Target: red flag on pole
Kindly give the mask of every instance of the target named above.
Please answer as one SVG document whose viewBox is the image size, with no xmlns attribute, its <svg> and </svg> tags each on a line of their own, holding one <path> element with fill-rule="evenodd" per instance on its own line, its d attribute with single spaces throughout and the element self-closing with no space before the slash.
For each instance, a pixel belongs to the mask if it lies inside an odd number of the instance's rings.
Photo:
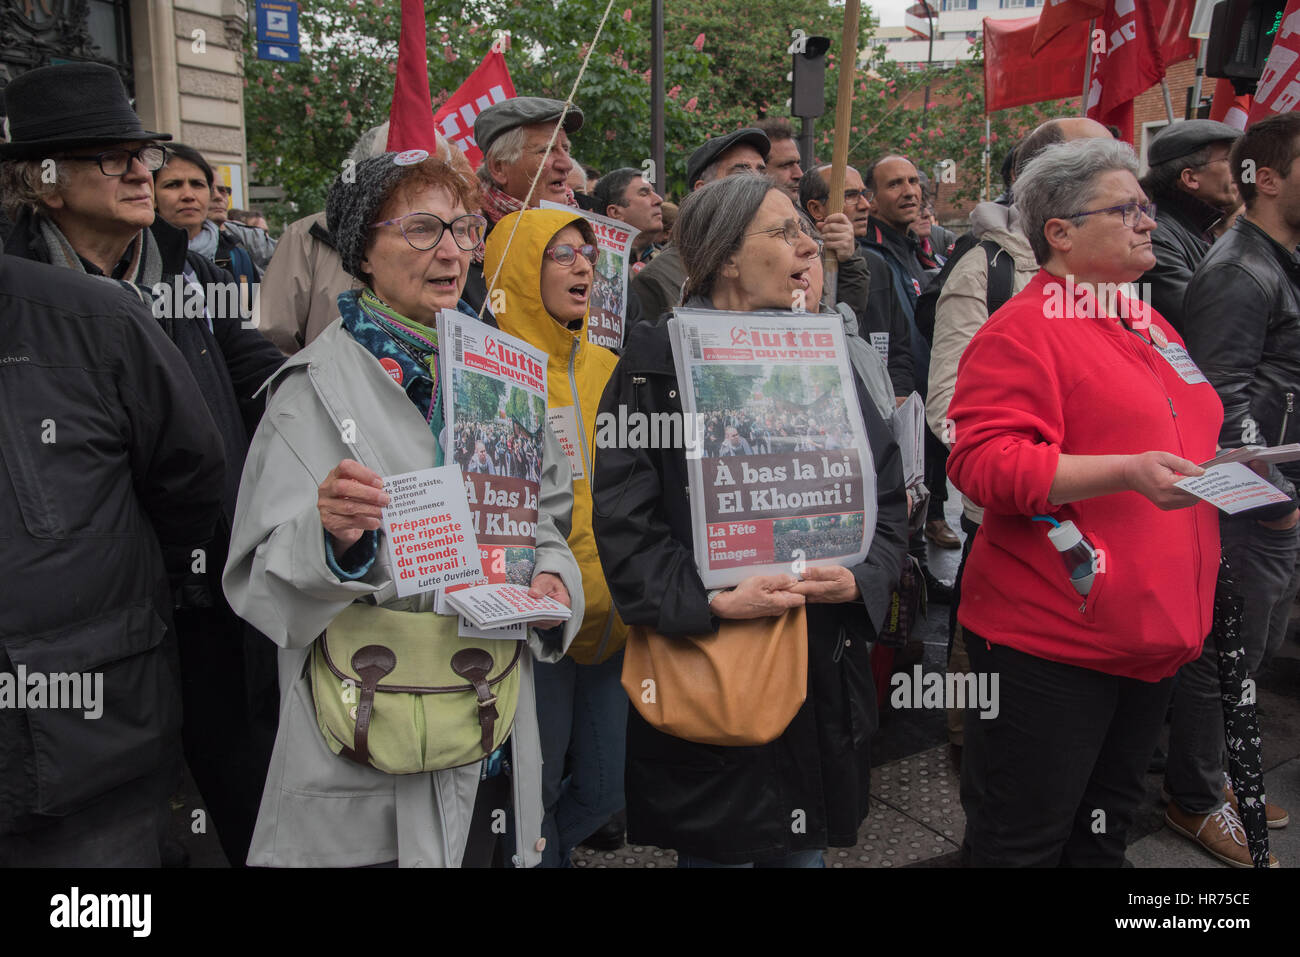
<svg viewBox="0 0 1300 957">
<path fill-rule="evenodd" d="M 1104 124 L 1119 126 L 1123 140 L 1133 143 L 1133 99 L 1164 78 L 1165 64 L 1158 34 L 1152 20 L 1150 6 L 1130 0 L 1110 0 L 1099 24 L 1101 50 L 1093 52 L 1090 40 L 1090 53 L 1094 57 L 1092 77 L 1086 103 L 1086 115 Z"/>
<path fill-rule="evenodd" d="M 1102 16 L 1107 0 L 1048 0 L 1040 13 L 1032 42 L 1031 51 L 1035 55 L 1053 38 L 1069 26 L 1079 21 L 1086 21 Z"/>
<path fill-rule="evenodd" d="M 477 169 L 483 159 L 473 137 L 473 126 L 478 113 L 490 106 L 516 95 L 503 53 L 493 48 L 479 66 L 441 107 L 433 118 L 439 130 L 445 138 L 461 148 L 473 168 Z"/>
<path fill-rule="evenodd" d="M 1270 115 L 1295 111 L 1300 104 L 1300 0 L 1288 0 L 1279 31 L 1274 39 L 1265 67 L 1259 81 L 1249 115 L 1249 125 Z"/>
<path fill-rule="evenodd" d="M 1038 18 L 1000 20 L 985 18 L 983 22 L 985 111 L 989 112 L 1026 104 L 1078 96 L 1084 82 L 1084 57 L 1088 41 L 1087 22 L 1077 22 L 1069 25 L 1044 46 L 1037 57 L 1031 53 Z"/>
<path fill-rule="evenodd" d="M 387 150 L 391 152 L 421 149 L 432 155 L 436 152 L 436 135 L 428 77 L 425 14 L 423 0 L 401 0 L 401 25 L 395 89 L 390 110 L 390 121 Z"/>
</svg>

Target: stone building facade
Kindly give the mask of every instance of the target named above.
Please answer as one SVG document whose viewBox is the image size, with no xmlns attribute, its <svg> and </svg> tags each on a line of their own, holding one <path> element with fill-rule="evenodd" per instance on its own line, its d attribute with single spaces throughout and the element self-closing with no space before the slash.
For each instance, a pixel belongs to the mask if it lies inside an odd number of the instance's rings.
<svg viewBox="0 0 1300 957">
<path fill-rule="evenodd" d="M 247 164 L 243 107 L 243 37 L 250 24 L 246 0 L 0 0 L 0 89 L 23 71 L 55 63 L 86 60 L 107 63 L 119 71 L 146 128 L 172 133 L 176 139 L 200 150 L 232 187 L 234 206 L 247 206 Z"/>
</svg>

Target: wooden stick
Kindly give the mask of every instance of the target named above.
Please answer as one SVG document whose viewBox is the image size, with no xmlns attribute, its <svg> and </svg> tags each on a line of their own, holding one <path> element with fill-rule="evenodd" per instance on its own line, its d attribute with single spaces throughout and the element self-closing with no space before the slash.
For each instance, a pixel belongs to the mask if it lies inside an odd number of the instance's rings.
<svg viewBox="0 0 1300 957">
<path fill-rule="evenodd" d="M 846 0 L 840 54 L 837 102 L 827 209 L 828 215 L 843 212 L 845 170 L 847 166 L 858 38 L 860 0 Z M 833 252 L 824 249 L 823 258 L 825 291 L 830 293 L 832 306 L 834 305 L 838 270 L 838 263 Z"/>
</svg>

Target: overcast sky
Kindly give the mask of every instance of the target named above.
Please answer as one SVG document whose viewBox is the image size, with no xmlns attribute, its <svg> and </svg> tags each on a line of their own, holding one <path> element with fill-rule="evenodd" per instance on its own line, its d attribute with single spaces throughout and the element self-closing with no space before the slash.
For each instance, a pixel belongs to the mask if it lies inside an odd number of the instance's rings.
<svg viewBox="0 0 1300 957">
<path fill-rule="evenodd" d="M 884 26 L 902 26 L 904 22 L 904 11 L 916 1 L 914 0 L 866 0 L 865 5 L 869 7 Z"/>
</svg>

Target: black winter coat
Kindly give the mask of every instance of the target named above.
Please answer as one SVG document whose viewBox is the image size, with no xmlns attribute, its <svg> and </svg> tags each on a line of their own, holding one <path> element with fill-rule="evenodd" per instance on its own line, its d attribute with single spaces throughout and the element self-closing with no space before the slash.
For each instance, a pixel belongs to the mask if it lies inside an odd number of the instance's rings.
<svg viewBox="0 0 1300 957">
<path fill-rule="evenodd" d="M 180 689 L 163 549 L 184 557 L 209 538 L 220 511 L 222 441 L 205 405 L 196 401 L 197 382 L 138 298 L 111 281 L 0 255 L 0 476 L 9 493 L 0 497 L 0 535 L 6 578 L 0 612 L 0 674 L 102 672 L 102 716 L 90 720 L 79 710 L 0 708 L 0 833 L 27 829 L 85 806 L 116 788 L 117 796 L 163 785 L 179 759 Z"/>
<path fill-rule="evenodd" d="M 869 739 L 876 726 L 876 705 L 868 647 L 885 615 L 906 548 L 906 509 L 899 453 L 889 431 L 859 383 L 858 398 L 874 455 L 878 487 L 878 524 L 866 561 L 852 569 L 864 599 L 857 603 L 808 605 L 809 674 L 807 700 L 780 739 L 760 747 L 721 747 L 692 743 L 655 731 L 630 708 L 625 785 L 630 841 L 669 847 L 721 863 L 740 863 L 828 846 L 852 846 L 868 809 Z M 626 623 L 650 626 L 666 634 L 699 634 L 718 629 L 693 559 L 684 450 L 600 448 L 593 465 L 594 527 L 601 563 L 616 606 Z M 600 412 L 682 413 L 666 322 L 637 324 L 602 398 Z"/>
<path fill-rule="evenodd" d="M 837 300 L 850 306 L 858 318 L 858 336 L 879 349 L 882 344 L 887 354 L 886 363 L 895 396 L 905 397 L 915 389 L 911 338 L 908 319 L 899 304 L 893 285 L 893 276 L 888 262 L 875 250 L 859 245 L 856 255 L 839 265 Z"/>
<path fill-rule="evenodd" d="M 1150 283 L 1151 305 L 1181 334 L 1185 334 L 1184 299 L 1187 286 L 1195 271 L 1210 249 L 1213 237 L 1209 230 L 1223 217 L 1220 211 L 1182 190 L 1151 196 L 1157 204 L 1157 227 L 1151 235 L 1152 248 L 1157 264 L 1143 276 L 1141 282 Z"/>
</svg>

